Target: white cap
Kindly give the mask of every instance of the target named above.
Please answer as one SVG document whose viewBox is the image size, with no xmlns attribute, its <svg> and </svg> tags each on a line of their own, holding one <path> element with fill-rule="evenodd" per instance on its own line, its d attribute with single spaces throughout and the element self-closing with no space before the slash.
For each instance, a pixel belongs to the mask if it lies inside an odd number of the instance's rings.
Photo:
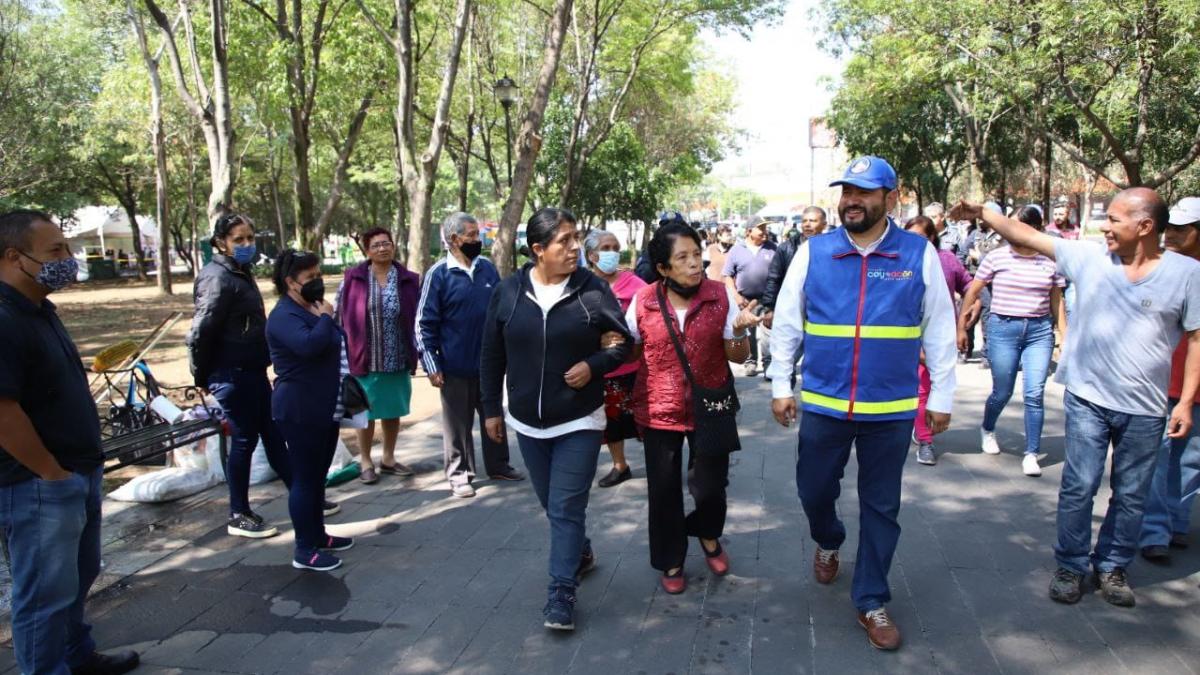
<svg viewBox="0 0 1200 675">
<path fill-rule="evenodd" d="M 1004 212 L 1000 205 L 993 201 L 988 201 L 982 206 L 985 208 L 993 211 L 1002 215 Z"/>
<path fill-rule="evenodd" d="M 1178 202 L 1169 210 L 1168 224 L 1180 226 L 1200 223 L 1200 197 L 1185 197 Z"/>
</svg>

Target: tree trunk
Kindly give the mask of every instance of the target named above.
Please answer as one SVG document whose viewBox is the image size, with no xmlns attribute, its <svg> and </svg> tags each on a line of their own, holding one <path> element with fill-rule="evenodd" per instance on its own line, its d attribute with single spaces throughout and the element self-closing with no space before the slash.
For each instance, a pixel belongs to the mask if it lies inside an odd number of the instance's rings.
<svg viewBox="0 0 1200 675">
<path fill-rule="evenodd" d="M 126 10 L 136 36 L 142 57 L 150 79 L 151 89 L 151 126 L 150 130 L 152 150 L 155 158 L 155 183 L 156 205 L 155 215 L 157 224 L 158 244 L 156 265 L 158 272 L 157 285 L 161 294 L 172 295 L 172 286 L 170 274 L 172 237 L 169 223 L 167 157 L 163 127 L 161 78 L 159 72 L 159 60 L 151 54 L 141 18 L 133 7 L 132 0 L 126 0 Z"/>
<path fill-rule="evenodd" d="M 504 207 L 493 253 L 493 258 L 502 276 L 514 272 L 516 252 L 514 248 L 517 228 L 524 211 L 525 204 L 532 182 L 536 159 L 542 144 L 540 132 L 549 98 L 557 72 L 565 35 L 568 27 L 573 0 L 556 0 L 543 54 L 543 61 L 529 109 L 522 123 L 516 139 L 518 153 L 513 175 L 513 184 Z"/>
<path fill-rule="evenodd" d="M 1042 140 L 1042 155 L 1039 191 L 1040 203 L 1044 214 L 1048 216 L 1051 211 L 1052 173 L 1053 145 L 1049 138 L 1044 136 Z"/>
</svg>

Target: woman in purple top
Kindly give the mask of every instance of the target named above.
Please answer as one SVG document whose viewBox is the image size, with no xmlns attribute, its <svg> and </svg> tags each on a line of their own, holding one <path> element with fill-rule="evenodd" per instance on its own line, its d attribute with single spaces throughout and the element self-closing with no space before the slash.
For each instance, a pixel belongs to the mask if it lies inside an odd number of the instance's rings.
<svg viewBox="0 0 1200 675">
<path fill-rule="evenodd" d="M 953 252 L 940 249 L 940 237 L 932 220 L 925 216 L 920 215 L 907 222 L 906 229 L 926 237 L 937 251 L 949 292 L 952 298 L 964 296 L 972 280 L 971 276 Z M 924 422 L 924 413 L 931 386 L 929 373 L 924 364 L 922 354 L 922 360 L 918 368 L 920 378 L 918 412 L 914 430 L 914 436 L 918 444 L 917 458 L 919 463 L 929 465 L 936 464 L 936 456 L 933 446 L 933 434 Z"/>
</svg>

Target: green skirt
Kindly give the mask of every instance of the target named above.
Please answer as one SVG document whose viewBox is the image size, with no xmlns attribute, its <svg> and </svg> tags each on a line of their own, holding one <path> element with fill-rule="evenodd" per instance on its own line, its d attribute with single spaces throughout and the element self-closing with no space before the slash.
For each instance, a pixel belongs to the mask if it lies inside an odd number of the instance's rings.
<svg viewBox="0 0 1200 675">
<path fill-rule="evenodd" d="M 373 372 L 357 378 L 365 391 L 370 407 L 369 420 L 383 420 L 396 419 L 409 415 L 412 390 L 411 379 L 408 372 L 391 373 Z"/>
</svg>

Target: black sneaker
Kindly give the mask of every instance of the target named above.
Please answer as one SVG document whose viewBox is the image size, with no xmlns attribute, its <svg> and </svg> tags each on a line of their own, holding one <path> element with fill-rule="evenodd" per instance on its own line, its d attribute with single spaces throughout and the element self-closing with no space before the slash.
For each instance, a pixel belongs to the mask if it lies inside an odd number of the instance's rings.
<svg viewBox="0 0 1200 675">
<path fill-rule="evenodd" d="M 1081 600 L 1083 575 L 1059 566 L 1052 579 L 1049 588 L 1049 597 L 1054 601 L 1067 604 L 1075 604 Z"/>
<path fill-rule="evenodd" d="M 251 512 L 246 514 L 233 514 L 227 522 L 227 533 L 231 535 L 254 539 L 267 538 L 275 536 L 280 532 L 276 527 L 266 524 L 262 518 Z"/>
<path fill-rule="evenodd" d="M 555 587 L 550 592 L 548 600 L 543 610 L 544 626 L 554 630 L 573 631 L 575 627 L 573 616 L 576 598 L 572 590 L 561 587 Z"/>
<path fill-rule="evenodd" d="M 1171 537 L 1169 546 L 1172 548 L 1185 549 L 1188 547 L 1188 535 L 1184 533 L 1175 533 Z"/>
<path fill-rule="evenodd" d="M 341 511 L 341 507 L 338 503 L 330 501 L 323 501 L 323 514 L 325 518 L 335 515 Z"/>
<path fill-rule="evenodd" d="M 1095 575 L 1095 583 L 1100 588 L 1103 599 L 1114 606 L 1127 607 L 1135 607 L 1135 597 L 1128 583 L 1124 569 L 1116 568 L 1108 572 L 1097 571 Z"/>
<path fill-rule="evenodd" d="M 589 547 L 581 556 L 576 575 L 577 580 L 581 580 L 583 576 L 592 571 L 597 567 L 597 559 L 593 550 Z"/>
<path fill-rule="evenodd" d="M 601 478 L 598 482 L 598 486 L 604 488 L 612 487 L 624 482 L 632 478 L 632 471 L 627 465 L 624 470 L 619 470 L 613 467 L 608 474 Z"/>
<path fill-rule="evenodd" d="M 294 556 L 292 566 L 297 569 L 303 569 L 317 571 L 330 571 L 341 566 L 343 562 L 337 557 L 324 551 L 306 552 L 297 551 Z"/>
<path fill-rule="evenodd" d="M 140 662 L 139 654 L 134 651 L 125 651 L 112 654 L 105 654 L 95 651 L 84 664 L 70 669 L 71 675 L 121 675 L 137 668 Z"/>
</svg>

